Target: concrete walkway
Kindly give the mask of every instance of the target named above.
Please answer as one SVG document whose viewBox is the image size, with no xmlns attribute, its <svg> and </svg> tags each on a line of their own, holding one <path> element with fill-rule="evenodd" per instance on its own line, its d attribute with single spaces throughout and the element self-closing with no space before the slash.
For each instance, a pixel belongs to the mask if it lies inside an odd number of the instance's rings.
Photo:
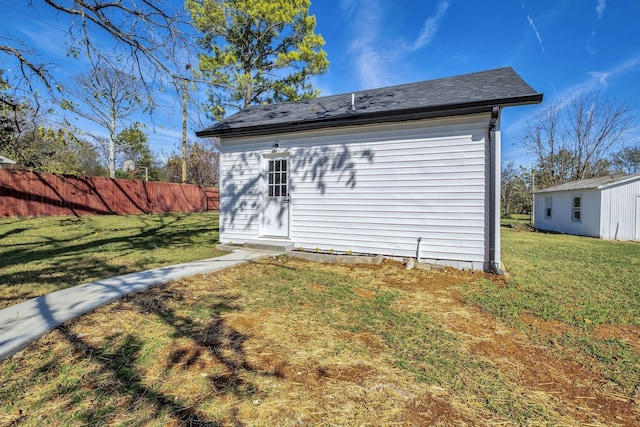
<svg viewBox="0 0 640 427">
<path fill-rule="evenodd" d="M 236 265 L 276 255 L 281 252 L 242 248 L 222 257 L 164 267 L 105 279 L 65 289 L 20 303 L 0 310 L 0 361 L 11 356 L 30 343 L 61 324 L 117 299 L 124 295 L 194 275 L 213 272 Z"/>
</svg>

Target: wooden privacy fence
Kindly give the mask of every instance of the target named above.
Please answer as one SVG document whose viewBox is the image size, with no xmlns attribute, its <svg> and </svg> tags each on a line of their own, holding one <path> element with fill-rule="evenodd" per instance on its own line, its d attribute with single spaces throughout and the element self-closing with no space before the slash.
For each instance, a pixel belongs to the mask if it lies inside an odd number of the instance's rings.
<svg viewBox="0 0 640 427">
<path fill-rule="evenodd" d="M 50 216 L 110 214 L 131 214 L 177 212 L 201 212 L 219 209 L 219 194 L 217 189 L 205 189 L 195 185 L 159 182 L 148 182 L 133 180 L 113 179 L 98 177 L 71 176 L 0 169 L 0 217 Z"/>
</svg>

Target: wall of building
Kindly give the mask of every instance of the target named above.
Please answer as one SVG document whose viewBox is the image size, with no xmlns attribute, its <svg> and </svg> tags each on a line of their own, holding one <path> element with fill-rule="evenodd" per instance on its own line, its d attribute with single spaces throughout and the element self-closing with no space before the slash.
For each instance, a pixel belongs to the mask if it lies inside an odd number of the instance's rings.
<svg viewBox="0 0 640 427">
<path fill-rule="evenodd" d="M 614 240 L 640 240 L 640 215 L 638 203 L 638 198 L 640 198 L 640 178 L 634 182 L 608 187 L 602 190 L 602 201 L 601 214 L 602 218 L 600 234 L 603 239 Z"/>
<path fill-rule="evenodd" d="M 417 239 L 421 238 L 421 258 L 457 267 L 481 269 L 486 266 L 488 238 L 487 150 L 486 145 L 489 113 L 462 117 L 334 129 L 238 139 L 222 140 L 221 155 L 221 241 L 242 243 L 262 237 L 266 158 L 275 153 L 288 155 L 290 166 L 290 230 L 288 238 L 297 247 L 312 250 L 379 254 L 416 257 Z"/>
<path fill-rule="evenodd" d="M 562 191 L 538 193 L 534 195 L 535 213 L 535 227 L 540 230 L 551 231 L 568 234 L 597 237 L 600 235 L 600 190 L 594 189 L 579 189 L 581 190 Z M 573 201 L 576 196 L 582 197 L 580 221 L 573 220 Z M 547 217 L 545 212 L 547 204 L 545 200 L 551 197 L 551 218 Z"/>
</svg>

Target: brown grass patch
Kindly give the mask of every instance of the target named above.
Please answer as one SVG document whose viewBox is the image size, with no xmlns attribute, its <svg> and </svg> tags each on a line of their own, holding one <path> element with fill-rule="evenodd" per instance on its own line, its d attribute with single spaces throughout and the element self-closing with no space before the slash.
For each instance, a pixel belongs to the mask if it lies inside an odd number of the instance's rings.
<svg viewBox="0 0 640 427">
<path fill-rule="evenodd" d="M 557 327 L 537 320 L 538 333 L 549 336 L 549 346 L 533 343 L 523 331 L 508 327 L 485 312 L 464 302 L 460 287 L 493 277 L 474 272 L 406 270 L 401 264 L 387 261 L 380 265 L 323 265 L 295 259 L 272 259 L 205 276 L 199 276 L 132 295 L 61 327 L 0 365 L 3 404 L 0 425 L 85 424 L 216 425 L 492 425 L 544 424 L 559 425 L 639 425 L 640 413 L 636 396 L 625 395 L 593 366 L 582 363 L 571 353 L 559 358 L 551 348 Z M 637 330 L 601 330 L 638 343 Z"/>
<path fill-rule="evenodd" d="M 568 333 L 575 333 L 577 329 L 563 322 L 556 320 L 545 320 L 527 313 L 522 313 L 519 317 L 522 322 L 530 328 L 546 336 L 561 336 Z"/>
<path fill-rule="evenodd" d="M 640 327 L 632 325 L 600 325 L 595 328 L 594 336 L 598 339 L 617 339 L 629 343 L 634 348 L 636 352 L 640 354 Z"/>
</svg>

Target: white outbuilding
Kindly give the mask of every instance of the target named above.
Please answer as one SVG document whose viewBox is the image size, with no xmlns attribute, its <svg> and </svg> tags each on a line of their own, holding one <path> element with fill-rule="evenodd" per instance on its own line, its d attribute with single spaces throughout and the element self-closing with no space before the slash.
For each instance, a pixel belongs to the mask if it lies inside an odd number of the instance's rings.
<svg viewBox="0 0 640 427">
<path fill-rule="evenodd" d="M 441 79 L 299 101 L 249 107 L 197 133 L 199 137 L 220 137 L 220 242 L 233 244 L 280 243 L 297 250 L 409 257 L 453 267 L 500 272 L 500 266 L 500 116 L 503 107 L 540 103 L 543 95 L 533 89 L 510 67 Z"/>
<path fill-rule="evenodd" d="M 537 191 L 534 195 L 534 221 L 536 229 L 576 235 L 589 236 L 609 240 L 640 240 L 640 173 L 630 175 L 618 175 L 593 178 L 556 185 Z"/>
<path fill-rule="evenodd" d="M 2 167 L 2 165 L 12 165 L 16 163 L 16 162 L 6 157 L 0 155 L 0 170 Z"/>
</svg>

